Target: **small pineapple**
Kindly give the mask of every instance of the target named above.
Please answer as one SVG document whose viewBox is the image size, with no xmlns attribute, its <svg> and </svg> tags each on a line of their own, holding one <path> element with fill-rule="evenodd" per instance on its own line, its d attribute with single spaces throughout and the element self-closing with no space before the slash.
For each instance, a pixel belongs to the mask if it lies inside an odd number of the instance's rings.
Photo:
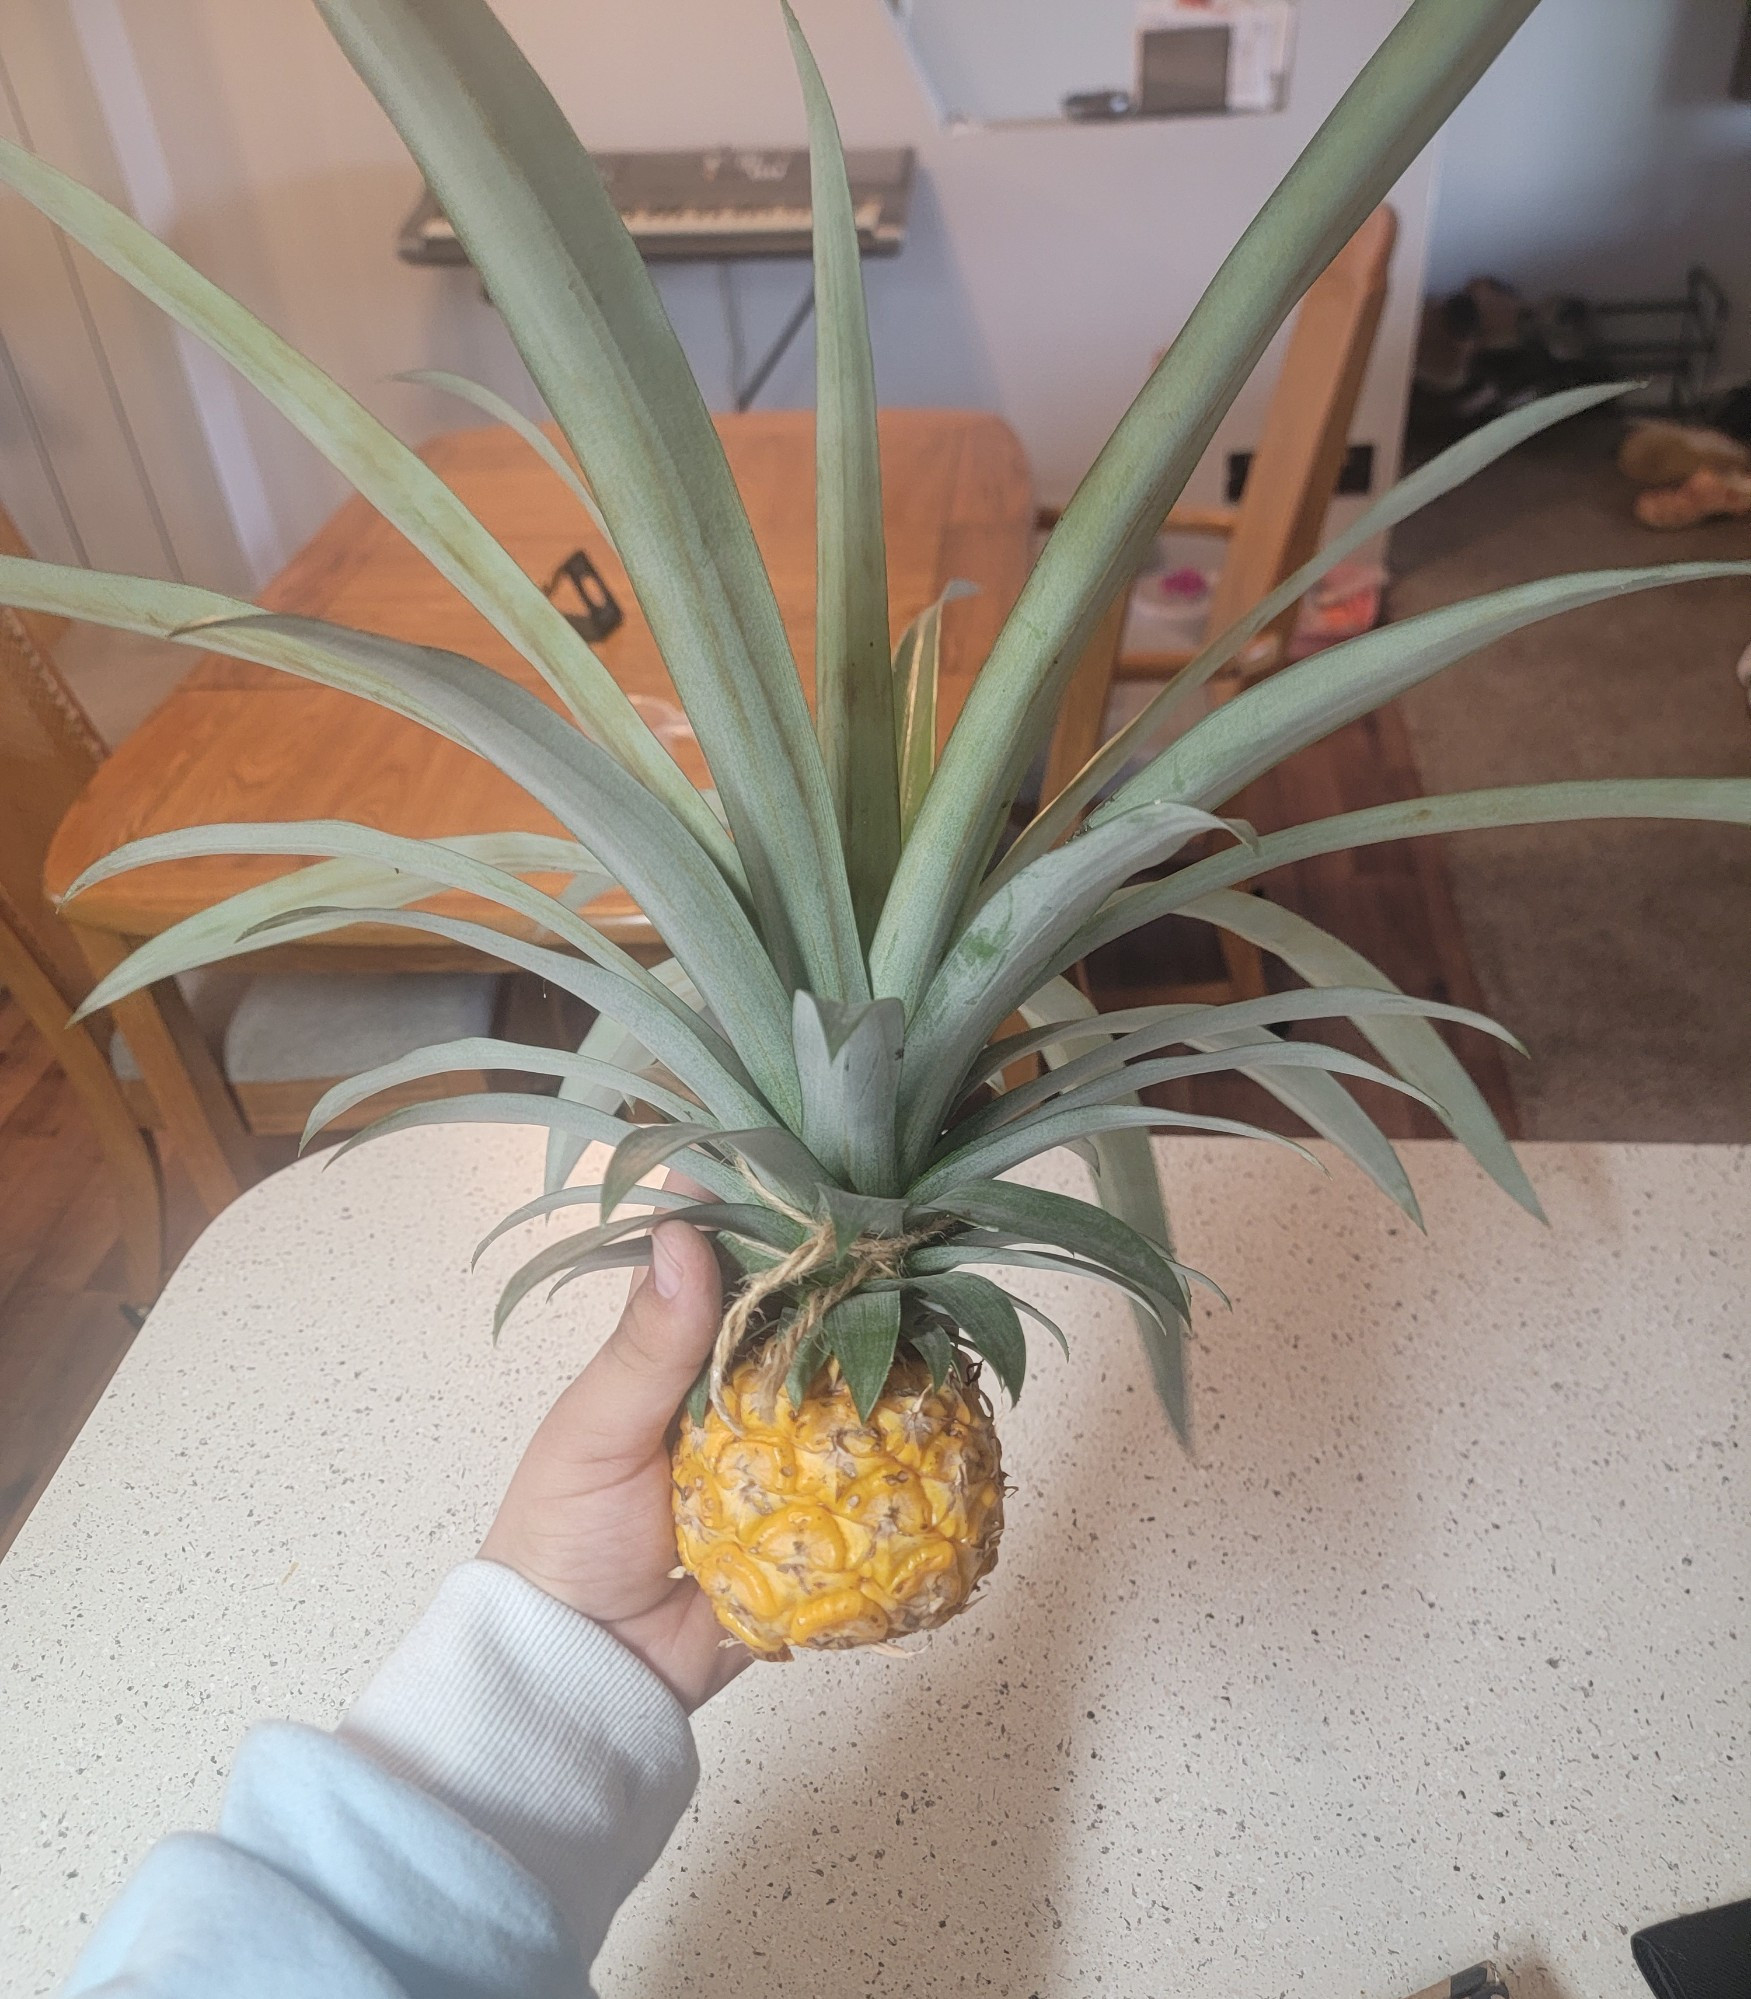
<svg viewBox="0 0 1751 1999">
<path fill-rule="evenodd" d="M 0 600 L 268 664 L 382 703 L 492 759 L 563 830 L 412 841 L 351 821 L 193 828 L 136 842 L 92 868 L 71 893 L 128 867 L 227 851 L 319 858 L 157 936 L 91 993 L 88 1011 L 192 967 L 356 924 L 406 924 L 543 977 L 600 1016 L 575 1052 L 478 1037 L 419 1051 L 335 1087 L 314 1110 L 306 1137 L 372 1094 L 445 1072 L 518 1071 L 557 1083 L 557 1095 L 495 1091 L 398 1109 L 354 1138 L 450 1119 L 539 1125 L 549 1132 L 547 1190 L 493 1232 L 585 1205 L 598 1221 L 543 1248 L 505 1288 L 498 1322 L 537 1285 L 647 1262 L 654 1209 L 711 1233 L 731 1284 L 723 1335 L 684 1413 L 675 1458 L 677 1540 L 728 1630 L 766 1658 L 927 1630 L 963 1608 L 995 1561 L 1004 1491 L 982 1364 L 1013 1399 L 1025 1375 L 1024 1316 L 1063 1339 L 1034 1303 L 983 1272 L 1088 1276 L 1125 1294 L 1168 1413 L 1183 1433 L 1189 1273 L 1175 1258 L 1147 1132 L 1164 1126 L 1276 1135 L 1148 1107 L 1143 1091 L 1224 1068 L 1259 1082 L 1415 1218 L 1416 1198 L 1392 1145 L 1341 1079 L 1366 1078 L 1429 1106 L 1509 1194 L 1537 1214 L 1538 1200 L 1482 1097 L 1432 1022 L 1502 1031 L 1465 1010 L 1409 997 L 1342 942 L 1242 886 L 1274 867 L 1377 841 L 1485 827 L 1621 816 L 1751 822 L 1751 780 L 1608 780 L 1425 797 L 1265 833 L 1212 814 L 1275 764 L 1487 643 L 1577 605 L 1751 566 L 1692 563 L 1554 579 L 1408 620 L 1330 648 L 1190 722 L 1186 704 L 1338 561 L 1524 438 L 1629 386 L 1577 388 L 1514 412 L 1417 470 L 1201 651 L 1006 846 L 1002 834 L 1076 669 L 1275 329 L 1531 11 L 1536 0 L 1416 0 L 1232 252 L 1062 513 L 938 757 L 938 601 L 891 646 L 875 392 L 854 214 L 831 105 L 787 8 L 810 128 L 817 340 L 817 603 L 813 713 L 722 445 L 657 295 L 593 163 L 484 0 L 317 0 L 324 17 L 416 156 L 583 471 L 491 390 L 448 380 L 525 434 L 613 542 L 711 771 L 714 801 L 695 787 L 580 635 L 422 460 L 339 387 L 126 215 L 3 138 L 0 177 L 234 364 L 398 527 L 543 678 L 547 698 L 462 656 L 254 607 L 195 587 L 0 557 Z M 1107 942 L 1170 913 L 1244 936 L 1304 983 L 1245 1002 L 1096 1011 L 1064 974 Z M 624 886 L 674 955 L 647 967 L 587 919 L 608 883 Z M 1010 1170 L 1068 1144 L 1094 1167 L 1093 1203 L 1014 1184 Z M 1353 1022 L 1381 1062 L 1279 1031 L 1326 1019 Z M 613 1148 L 599 1185 L 567 1184 L 592 1142 Z M 694 1184 L 688 1195 L 643 1184 L 667 1162 Z M 460 890 L 479 921 L 430 906 Z"/>
<path fill-rule="evenodd" d="M 898 1359 L 866 1418 L 831 1364 L 795 1407 L 784 1392 L 770 1405 L 763 1396 L 760 1358 L 742 1360 L 724 1384 L 724 1413 L 709 1402 L 701 1419 L 685 1416 L 674 1453 L 674 1510 L 681 1563 L 701 1583 L 725 1628 L 761 1657 L 782 1658 L 790 1647 L 843 1649 L 933 1629 L 960 1611 L 995 1564 L 1003 1520 L 1003 1482 L 996 1426 L 972 1365 L 935 1383 L 921 1358 Z"/>
</svg>

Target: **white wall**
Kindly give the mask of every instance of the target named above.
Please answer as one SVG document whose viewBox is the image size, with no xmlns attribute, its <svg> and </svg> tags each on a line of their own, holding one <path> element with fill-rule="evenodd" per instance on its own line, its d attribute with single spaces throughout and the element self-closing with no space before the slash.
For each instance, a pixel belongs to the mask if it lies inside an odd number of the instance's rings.
<svg viewBox="0 0 1751 1999">
<path fill-rule="evenodd" d="M 1429 260 L 1430 288 L 1445 292 L 1480 274 L 1499 276 L 1535 298 L 1563 290 L 1603 299 L 1679 295 L 1690 262 L 1712 267 L 1737 308 L 1721 379 L 1732 382 L 1751 371 L 1751 106 L 1727 99 L 1727 83 L 1746 12 L 1744 0 L 1545 0 L 1448 127 Z"/>
<path fill-rule="evenodd" d="M 984 405 L 1002 411 L 1023 436 L 1043 499 L 1065 498 L 1243 225 L 1399 13 L 1405 0 L 1306 0 L 1288 108 L 1282 115 L 948 135 L 938 131 L 883 0 L 805 0 L 798 7 L 834 93 L 848 143 L 916 145 L 922 169 L 909 244 L 899 260 L 867 267 L 880 388 L 889 403 Z M 439 365 L 469 372 L 529 401 L 504 332 L 467 273 L 407 269 L 392 258 L 393 233 L 418 188 L 396 137 L 301 0 L 62 0 L 73 9 L 113 9 L 125 25 L 175 196 L 174 242 L 414 439 L 472 419 L 469 410 L 387 380 L 399 368 Z M 502 0 L 502 12 L 591 144 L 606 148 L 801 142 L 804 122 L 774 0 Z M 1357 427 L 1391 470 L 1422 273 L 1431 164 L 1414 166 L 1396 198 L 1403 222 L 1392 302 Z M 259 501 L 271 517 L 250 538 L 283 558 L 314 528 L 339 498 L 338 482 L 274 415 L 245 395 L 241 402 Z M 726 347 L 717 272 L 702 266 L 664 273 L 663 292 L 712 401 L 727 402 Z M 755 350 L 795 302 L 807 271 L 796 265 L 741 266 L 734 275 Z M 1242 398 L 1193 494 L 1214 498 L 1222 452 L 1250 443 L 1268 378 Z M 806 402 L 812 371 L 805 339 L 771 381 L 767 404 Z"/>
</svg>

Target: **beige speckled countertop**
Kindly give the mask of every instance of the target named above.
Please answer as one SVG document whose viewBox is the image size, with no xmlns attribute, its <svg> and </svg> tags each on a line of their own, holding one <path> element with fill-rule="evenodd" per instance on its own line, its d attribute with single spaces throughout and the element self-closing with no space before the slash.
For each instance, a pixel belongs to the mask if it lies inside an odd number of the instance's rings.
<svg viewBox="0 0 1751 1999">
<path fill-rule="evenodd" d="M 1751 1152 L 1723 1148 L 1530 1146 L 1526 1155 L 1556 1225 L 1540 1231 L 1442 1144 L 1407 1148 L 1431 1227 L 1425 1240 L 1345 1169 L 1325 1181 L 1287 1153 L 1233 1142 L 1174 1141 L 1164 1149 L 1184 1253 L 1230 1289 L 1234 1312 L 1204 1314 L 1195 1361 L 1199 1453 L 1183 1459 L 1154 1409 L 1128 1323 L 1104 1292 L 1031 1273 L 1024 1280 L 1075 1335 L 1069 1361 L 1041 1341 L 1028 1394 L 1003 1425 L 1015 1495 L 1001 1565 L 980 1605 L 910 1660 L 854 1655 L 754 1670 L 699 1718 L 704 1782 L 675 1844 L 621 1918 L 597 1972 L 609 1999 L 858 1999 L 861 1994 L 1396 1999 L 1488 1953 L 1507 1964 L 1517 1999 L 1608 1999 L 1640 1993 L 1626 1939 L 1643 1922 L 1751 1891 L 1751 1468 L 1744 1449 L 1751 1360 Z M 189 1256 L 0 1574 L 0 1990 L 50 1992 L 128 1867 L 165 1830 L 209 1821 L 241 1731 L 262 1714 L 331 1722 L 452 1562 L 470 1553 L 527 1431 L 615 1316 L 623 1285 L 610 1276 L 523 1311 L 495 1352 L 486 1334 L 495 1281 L 519 1254 L 508 1242 L 468 1276 L 475 1237 L 538 1182 L 539 1137 L 466 1128 L 406 1133 L 324 1170 L 308 1162 L 246 1195 Z M 1040 1177 L 1073 1188 L 1082 1169 L 1059 1156 Z"/>
</svg>

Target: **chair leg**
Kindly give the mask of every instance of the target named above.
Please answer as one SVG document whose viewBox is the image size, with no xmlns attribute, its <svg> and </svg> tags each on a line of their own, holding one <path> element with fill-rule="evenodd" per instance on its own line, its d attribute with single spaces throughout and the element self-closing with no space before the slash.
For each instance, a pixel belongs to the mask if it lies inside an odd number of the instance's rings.
<svg viewBox="0 0 1751 1999">
<path fill-rule="evenodd" d="M 186 1169 L 199 1200 L 210 1216 L 216 1216 L 261 1175 L 257 1151 L 217 1066 L 173 981 L 116 1002 L 108 1011 L 124 1032 L 161 1117 L 164 1136 Z M 74 924 L 74 933 L 95 975 L 101 978 L 128 956 L 129 942 L 108 932 Z"/>
<path fill-rule="evenodd" d="M 115 1184 L 125 1268 L 124 1292 L 129 1305 L 144 1309 L 153 1302 L 162 1282 L 165 1250 L 163 1192 L 155 1154 L 138 1128 L 119 1085 L 102 1051 L 84 1028 L 68 1025 L 68 1007 L 63 995 L 9 925 L 0 920 L 0 978 L 47 1044 L 91 1120 Z"/>
<path fill-rule="evenodd" d="M 1102 743 L 1105 711 L 1114 672 L 1114 664 L 1131 596 L 1126 589 L 1108 610 L 1091 636 L 1061 700 L 1058 718 L 1048 752 L 1040 804 L 1046 805 L 1068 785 Z"/>
</svg>

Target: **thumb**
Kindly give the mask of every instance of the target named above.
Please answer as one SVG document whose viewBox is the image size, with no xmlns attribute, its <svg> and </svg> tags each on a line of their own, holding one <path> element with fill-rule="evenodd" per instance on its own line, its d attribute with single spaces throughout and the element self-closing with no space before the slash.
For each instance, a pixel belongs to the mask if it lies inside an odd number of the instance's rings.
<svg viewBox="0 0 1751 1999">
<path fill-rule="evenodd" d="M 632 1292 L 618 1325 L 567 1395 L 577 1397 L 571 1417 L 605 1459 L 642 1456 L 657 1448 L 711 1350 L 721 1320 L 721 1275 L 706 1237 L 684 1222 L 668 1221 L 653 1230 L 651 1279 Z"/>
</svg>

